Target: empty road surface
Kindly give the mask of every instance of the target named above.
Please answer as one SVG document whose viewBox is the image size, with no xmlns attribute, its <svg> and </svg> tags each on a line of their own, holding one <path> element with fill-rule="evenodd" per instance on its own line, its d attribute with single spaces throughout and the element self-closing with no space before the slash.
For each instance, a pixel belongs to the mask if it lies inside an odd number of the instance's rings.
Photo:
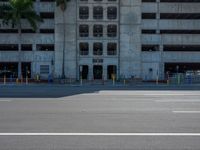
<svg viewBox="0 0 200 150">
<path fill-rule="evenodd" d="M 200 150 L 200 92 L 198 88 L 193 90 L 183 89 L 176 90 L 169 88 L 160 88 L 149 90 L 146 88 L 113 87 L 93 86 L 78 87 L 56 86 L 41 86 L 0 86 L 0 150 Z"/>
</svg>

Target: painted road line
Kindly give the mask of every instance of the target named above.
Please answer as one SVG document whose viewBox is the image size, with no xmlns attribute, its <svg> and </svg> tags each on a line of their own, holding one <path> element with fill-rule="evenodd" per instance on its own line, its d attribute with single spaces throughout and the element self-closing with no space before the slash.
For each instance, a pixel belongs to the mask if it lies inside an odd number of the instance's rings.
<svg viewBox="0 0 200 150">
<path fill-rule="evenodd" d="M 200 102 L 200 100 L 155 100 L 155 102 L 163 103 L 167 103 L 172 102 L 173 104 L 173 102 L 177 103 L 178 102 L 183 103 L 181 102 L 187 103 Z"/>
<path fill-rule="evenodd" d="M 162 92 L 156 91 L 158 92 L 148 91 L 150 92 L 142 91 L 119 91 L 121 90 L 116 91 L 112 90 L 107 90 L 109 91 L 100 91 L 95 93 L 91 93 L 81 94 L 79 95 L 127 95 L 132 96 L 130 95 L 137 96 L 200 96 L 200 93 L 198 92 L 178 92 L 170 91 Z"/>
<path fill-rule="evenodd" d="M 193 136 L 200 137 L 200 133 L 0 133 L 0 136 Z"/>
<path fill-rule="evenodd" d="M 13 100 L 0 100 L 0 102 L 11 102 Z"/>
<path fill-rule="evenodd" d="M 174 113 L 187 114 L 199 114 L 200 112 L 200 111 L 171 111 Z"/>
</svg>

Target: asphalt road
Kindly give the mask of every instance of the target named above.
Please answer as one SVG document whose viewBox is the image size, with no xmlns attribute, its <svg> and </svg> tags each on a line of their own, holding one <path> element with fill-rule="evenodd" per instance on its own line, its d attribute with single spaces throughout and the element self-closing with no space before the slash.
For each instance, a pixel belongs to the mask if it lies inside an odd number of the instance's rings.
<svg viewBox="0 0 200 150">
<path fill-rule="evenodd" d="M 184 87 L 177 90 L 173 88 L 159 87 L 150 90 L 146 87 L 103 87 L 99 86 L 77 87 L 55 86 L 0 86 L 0 150 L 200 150 L 200 91 L 196 88 L 190 90 Z"/>
</svg>

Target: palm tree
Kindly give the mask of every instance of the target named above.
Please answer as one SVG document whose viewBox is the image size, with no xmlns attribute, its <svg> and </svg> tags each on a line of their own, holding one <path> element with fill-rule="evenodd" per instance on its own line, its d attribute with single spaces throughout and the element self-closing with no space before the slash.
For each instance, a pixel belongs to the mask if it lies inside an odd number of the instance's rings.
<svg viewBox="0 0 200 150">
<path fill-rule="evenodd" d="M 63 31 L 64 29 L 63 33 L 64 31 L 63 36 L 63 54 L 62 69 L 62 78 L 65 79 L 65 61 L 64 63 L 65 59 L 65 37 L 66 39 L 65 30 L 65 25 L 64 27 L 65 21 L 65 11 L 67 6 L 67 2 L 71 0 L 56 0 L 56 4 L 58 8 L 59 6 L 62 12 L 63 18 Z"/>
<path fill-rule="evenodd" d="M 2 23 L 6 25 L 12 25 L 13 28 L 17 26 L 19 39 L 19 44 L 18 48 L 19 50 L 19 55 L 18 78 L 21 77 L 21 58 L 20 60 L 21 47 L 22 41 L 21 43 L 22 31 L 21 33 L 22 27 L 22 19 L 23 19 L 27 20 L 33 30 L 36 31 L 38 26 L 37 27 L 37 22 L 41 22 L 43 21 L 40 17 L 35 11 L 33 5 L 33 0 L 9 0 L 9 2 L 8 3 L 4 3 L 0 5 L 0 14 L 2 14 Z"/>
</svg>

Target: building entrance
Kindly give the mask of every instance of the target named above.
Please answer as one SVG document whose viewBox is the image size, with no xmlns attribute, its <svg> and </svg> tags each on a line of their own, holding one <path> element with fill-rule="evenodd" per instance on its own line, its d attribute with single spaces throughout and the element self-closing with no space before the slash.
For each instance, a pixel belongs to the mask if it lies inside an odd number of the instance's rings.
<svg viewBox="0 0 200 150">
<path fill-rule="evenodd" d="M 116 79 L 117 67 L 114 65 L 110 65 L 107 67 L 108 79 L 112 79 L 113 75 L 114 75 Z"/>
<path fill-rule="evenodd" d="M 18 63 L 10 62 L 0 62 L 0 78 L 4 78 L 2 77 L 6 76 L 6 78 L 12 78 L 10 77 L 14 78 L 17 78 L 18 72 Z"/>
<path fill-rule="evenodd" d="M 103 66 L 99 65 L 95 65 L 94 67 L 93 65 L 93 73 L 94 79 L 103 79 Z"/>
<path fill-rule="evenodd" d="M 21 68 L 22 72 L 22 74 L 23 78 L 27 78 L 25 77 L 31 78 L 31 62 L 22 62 Z"/>
<path fill-rule="evenodd" d="M 165 73 L 167 73 L 167 72 L 171 74 L 178 73 L 186 73 L 188 71 L 196 71 L 200 70 L 200 63 L 165 63 Z"/>
<path fill-rule="evenodd" d="M 89 70 L 87 65 L 82 65 L 82 72 L 81 73 L 82 79 L 87 80 L 88 78 L 88 72 Z"/>
</svg>

